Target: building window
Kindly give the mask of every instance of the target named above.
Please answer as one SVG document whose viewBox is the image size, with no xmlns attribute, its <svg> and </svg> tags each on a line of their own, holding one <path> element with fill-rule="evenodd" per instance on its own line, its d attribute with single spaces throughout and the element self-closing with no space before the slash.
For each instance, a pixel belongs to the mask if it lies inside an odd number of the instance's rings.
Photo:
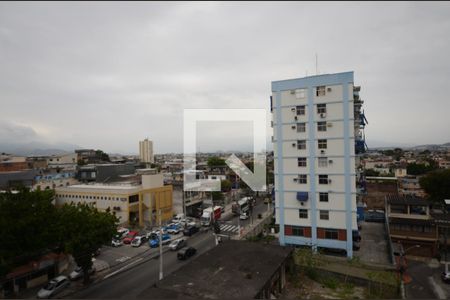
<svg viewBox="0 0 450 300">
<path fill-rule="evenodd" d="M 307 219 L 308 217 L 308 211 L 305 209 L 299 209 L 299 218 L 302 219 Z"/>
<path fill-rule="evenodd" d="M 306 124 L 304 123 L 297 123 L 297 132 L 306 132 Z"/>
<path fill-rule="evenodd" d="M 305 106 L 303 105 L 301 106 L 296 106 L 296 114 L 299 115 L 305 115 Z"/>
<path fill-rule="evenodd" d="M 327 126 L 326 122 L 318 122 L 317 125 L 317 129 L 320 133 L 321 132 L 327 131 Z"/>
<path fill-rule="evenodd" d="M 296 226 L 292 226 L 292 235 L 295 236 L 305 236 L 304 232 L 304 228 L 302 227 Z"/>
<path fill-rule="evenodd" d="M 301 150 L 307 149 L 306 148 L 306 140 L 298 140 L 297 143 L 297 148 Z"/>
<path fill-rule="evenodd" d="M 325 139 L 319 139 L 318 142 L 318 149 L 327 149 L 327 140 Z"/>
<path fill-rule="evenodd" d="M 305 89 L 296 89 L 295 91 L 295 95 L 297 99 L 301 99 L 305 98 Z"/>
<path fill-rule="evenodd" d="M 299 157 L 298 160 L 298 167 L 306 167 L 307 165 L 307 159 L 304 157 Z"/>
<path fill-rule="evenodd" d="M 329 211 L 325 210 L 320 210 L 320 219 L 323 220 L 329 220 Z"/>
<path fill-rule="evenodd" d="M 326 157 L 319 157 L 318 160 L 318 167 L 328 167 L 328 158 Z"/>
<path fill-rule="evenodd" d="M 303 184 L 307 184 L 307 175 L 301 174 L 302 175 L 298 175 L 298 183 Z"/>
<path fill-rule="evenodd" d="M 324 230 L 325 232 L 325 238 L 328 239 L 332 239 L 337 240 L 338 238 L 338 230 L 334 229 L 326 229 Z"/>
<path fill-rule="evenodd" d="M 327 193 L 319 193 L 319 201 L 322 202 L 328 202 L 329 200 L 329 194 Z"/>
<path fill-rule="evenodd" d="M 317 104 L 317 113 L 319 114 L 326 113 L 326 104 Z"/>
<path fill-rule="evenodd" d="M 327 184 L 329 183 L 328 176 L 329 175 L 319 175 L 319 184 Z"/>
<path fill-rule="evenodd" d="M 325 86 L 319 86 L 317 87 L 316 88 L 316 96 L 325 96 L 325 92 L 326 88 Z"/>
</svg>

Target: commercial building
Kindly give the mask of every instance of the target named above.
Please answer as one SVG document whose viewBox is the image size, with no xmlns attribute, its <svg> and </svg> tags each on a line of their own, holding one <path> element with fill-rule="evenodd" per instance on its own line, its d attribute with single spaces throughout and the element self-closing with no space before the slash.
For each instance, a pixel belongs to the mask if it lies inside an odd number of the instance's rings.
<svg viewBox="0 0 450 300">
<path fill-rule="evenodd" d="M 66 187 L 56 188 L 56 205 L 59 206 L 68 203 L 90 203 L 96 207 L 101 211 L 112 211 L 119 219 L 121 224 L 138 224 L 143 227 L 146 224 L 151 226 L 159 224 L 159 213 L 163 222 L 171 219 L 173 215 L 172 186 L 170 185 L 164 186 L 162 173 L 153 175 L 142 175 L 141 184 L 122 183 L 108 184 L 94 184 L 74 185 Z"/>
<path fill-rule="evenodd" d="M 141 162 L 146 163 L 154 163 L 153 144 L 153 142 L 147 139 L 144 140 L 139 142 L 139 155 Z"/>
<path fill-rule="evenodd" d="M 345 250 L 348 257 L 352 257 L 352 231 L 357 230 L 357 216 L 356 212 L 357 196 L 357 185 L 362 188 L 364 181 L 361 164 L 357 155 L 365 152 L 366 148 L 363 129 L 367 121 L 361 108 L 363 102 L 359 97 L 360 87 L 354 86 L 353 72 L 319 75 L 296 79 L 277 81 L 272 82 L 271 106 L 273 127 L 276 221 L 280 226 L 279 240 L 281 245 L 304 245 Z"/>
</svg>

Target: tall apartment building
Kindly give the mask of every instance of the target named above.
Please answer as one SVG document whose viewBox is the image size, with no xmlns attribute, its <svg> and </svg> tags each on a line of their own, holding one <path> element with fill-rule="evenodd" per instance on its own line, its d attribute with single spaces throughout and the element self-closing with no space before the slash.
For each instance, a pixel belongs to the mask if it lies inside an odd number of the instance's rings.
<svg viewBox="0 0 450 300">
<path fill-rule="evenodd" d="M 271 106 L 273 127 L 276 223 L 280 226 L 279 240 L 281 245 L 307 245 L 316 248 L 332 248 L 345 250 L 349 258 L 353 256 L 353 235 L 357 228 L 357 193 L 364 182 L 362 175 L 358 154 L 365 152 L 365 144 L 362 130 L 366 122 L 361 106 L 363 102 L 359 98 L 359 87 L 354 86 L 353 72 L 319 75 L 296 79 L 277 81 L 272 82 Z"/>
<path fill-rule="evenodd" d="M 146 163 L 154 163 L 153 144 L 153 142 L 147 139 L 144 140 L 139 142 L 139 155 L 141 162 Z"/>
</svg>

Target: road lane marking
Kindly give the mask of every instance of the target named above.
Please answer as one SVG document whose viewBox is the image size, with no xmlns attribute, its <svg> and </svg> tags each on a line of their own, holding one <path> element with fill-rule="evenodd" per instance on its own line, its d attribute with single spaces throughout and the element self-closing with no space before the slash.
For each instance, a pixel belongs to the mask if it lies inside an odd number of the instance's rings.
<svg viewBox="0 0 450 300">
<path fill-rule="evenodd" d="M 429 277 L 428 279 L 432 286 L 433 286 L 433 290 L 438 298 L 439 299 L 447 299 L 445 291 L 443 290 L 441 286 L 436 283 L 433 277 Z"/>
<path fill-rule="evenodd" d="M 106 279 L 120 272 L 125 269 L 131 265 L 132 265 L 144 259 L 142 258 L 138 258 L 140 259 L 137 259 L 129 264 L 113 272 L 108 274 L 103 278 Z"/>
</svg>

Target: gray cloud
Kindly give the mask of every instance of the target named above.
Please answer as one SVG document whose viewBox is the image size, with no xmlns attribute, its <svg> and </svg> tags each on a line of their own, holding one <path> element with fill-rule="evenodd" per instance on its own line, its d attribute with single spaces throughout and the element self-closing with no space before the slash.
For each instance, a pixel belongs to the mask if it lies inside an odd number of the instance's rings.
<svg viewBox="0 0 450 300">
<path fill-rule="evenodd" d="M 450 79 L 450 60 L 446 57 L 450 51 L 450 7 L 448 3 L 319 3 L 144 3 L 0 3 L 0 109 L 3 120 L 45 131 L 42 136 L 57 141 L 104 149 L 110 152 L 137 153 L 139 139 L 150 137 L 157 153 L 182 150 L 182 108 L 269 108 L 270 81 L 304 76 L 315 72 L 314 54 L 319 54 L 319 71 L 328 73 L 355 70 L 355 83 L 361 85 L 369 125 L 366 130 L 368 146 L 377 146 L 370 142 L 409 144 L 441 143 L 450 141 L 448 112 L 450 108 L 446 89 Z M 8 132 L 9 138 L 15 138 L 16 133 Z"/>
</svg>

